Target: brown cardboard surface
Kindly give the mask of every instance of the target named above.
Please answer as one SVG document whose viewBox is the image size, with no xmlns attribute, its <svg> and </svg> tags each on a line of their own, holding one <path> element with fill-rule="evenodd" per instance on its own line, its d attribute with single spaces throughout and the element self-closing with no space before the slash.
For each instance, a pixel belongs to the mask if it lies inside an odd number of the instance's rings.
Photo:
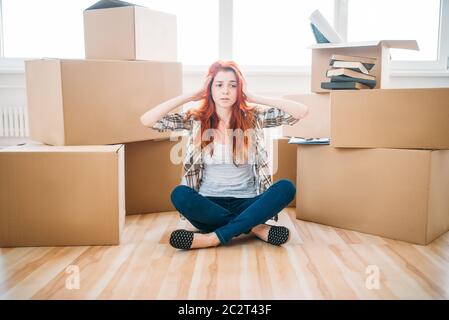
<svg viewBox="0 0 449 320">
<path fill-rule="evenodd" d="M 30 139 L 53 145 L 93 145 L 122 143 L 165 138 L 169 136 L 169 132 L 160 133 L 142 125 L 139 118 L 149 109 L 182 93 L 182 67 L 180 63 L 145 61 L 80 60 L 57 59 L 26 60 L 26 75 Z"/>
<path fill-rule="evenodd" d="M 282 136 L 291 137 L 316 138 L 330 137 L 330 93 L 323 93 L 319 94 L 313 93 L 311 94 L 285 95 L 283 98 L 305 104 L 305 105 L 309 106 L 309 114 L 297 123 L 291 126 L 287 125 L 282 125 Z"/>
<path fill-rule="evenodd" d="M 177 61 L 177 25 L 176 16 L 172 14 L 157 11 L 142 7 L 134 6 L 129 6 L 125 7 L 111 8 L 84 11 L 84 23 L 85 57 L 89 59 L 143 60 Z"/>
<path fill-rule="evenodd" d="M 31 138 L 38 141 L 42 139 L 51 144 L 64 144 L 65 130 L 64 125 L 63 98 L 61 69 L 61 65 L 53 60 L 40 60 L 39 63 L 32 63 L 24 62 L 27 69 L 26 75 L 27 91 L 27 101 L 29 132 Z"/>
<path fill-rule="evenodd" d="M 326 70 L 330 69 L 329 62 L 333 54 L 369 57 L 378 59 L 376 64 L 370 72 L 376 77 L 376 88 L 388 88 L 389 76 L 390 57 L 389 48 L 397 48 L 414 50 L 418 50 L 418 46 L 415 40 L 393 40 L 389 41 L 383 40 L 378 41 L 364 42 L 348 42 L 340 43 L 318 44 L 311 46 L 312 52 L 311 92 L 328 92 L 331 90 L 321 89 L 321 82 L 330 81 L 326 76 Z"/>
<path fill-rule="evenodd" d="M 331 145 L 335 147 L 390 148 L 445 149 L 449 149 L 449 88 L 431 88 L 429 89 L 387 89 L 352 91 L 332 91 L 331 96 Z"/>
<path fill-rule="evenodd" d="M 449 226 L 449 203 L 446 192 L 449 181 L 448 166 L 449 168 L 449 150 L 443 150 L 363 149 L 345 149 L 328 146 L 298 146 L 297 195 L 297 218 L 333 226 L 419 244 L 427 244 L 446 231 Z"/>
<path fill-rule="evenodd" d="M 125 210 L 124 179 L 124 145 L 92 146 L 88 149 L 72 147 L 55 147 L 44 145 L 24 145 L 0 150 L 0 222 L 0 247 L 29 246 L 96 245 L 119 245 L 120 235 L 124 224 Z"/>
<path fill-rule="evenodd" d="M 272 140 L 274 150 L 278 151 L 272 153 L 272 163 L 273 173 L 272 178 L 274 183 L 275 182 L 281 179 L 287 179 L 296 185 L 296 154 L 297 148 L 295 144 L 288 144 L 289 138 L 278 138 Z M 293 199 L 291 203 L 287 207 L 295 207 L 296 203 L 296 199 Z"/>
<path fill-rule="evenodd" d="M 135 7 L 135 35 L 136 59 L 145 60 L 177 61 L 177 19 L 176 15 L 148 9 L 149 8 Z"/>
<path fill-rule="evenodd" d="M 371 41 L 364 41 L 348 42 L 328 43 L 324 43 L 314 44 L 308 47 L 314 49 L 342 48 L 361 47 L 376 47 L 382 45 L 388 48 L 392 48 L 414 50 L 419 50 L 418 44 L 416 40 L 375 40 Z"/>
<path fill-rule="evenodd" d="M 186 136 L 182 141 L 180 136 L 179 140 L 173 141 L 168 140 L 158 141 L 147 141 L 130 143 L 126 144 L 125 162 L 126 200 L 126 210 L 127 214 L 153 213 L 155 212 L 176 211 L 171 202 L 170 194 L 176 185 L 180 184 L 182 176 L 182 159 L 185 152 L 185 148 Z"/>
<path fill-rule="evenodd" d="M 429 215 L 427 225 L 427 242 L 430 242 L 449 229 L 449 221 L 448 217 L 449 199 L 448 193 L 449 187 L 449 150 L 442 150 L 438 152 L 432 152 L 431 155 L 429 192 L 428 209 Z"/>
</svg>

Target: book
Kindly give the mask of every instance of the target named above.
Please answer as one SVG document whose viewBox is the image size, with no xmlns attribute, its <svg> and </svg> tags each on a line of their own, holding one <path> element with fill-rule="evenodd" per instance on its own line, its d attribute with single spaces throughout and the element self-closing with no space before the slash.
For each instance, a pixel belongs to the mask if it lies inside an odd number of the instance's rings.
<svg viewBox="0 0 449 320">
<path fill-rule="evenodd" d="M 315 10 L 310 16 L 309 18 L 312 23 L 327 40 L 332 43 L 336 43 L 341 42 L 343 41 L 341 37 L 340 36 L 324 17 L 319 10 Z"/>
<path fill-rule="evenodd" d="M 375 76 L 366 74 L 349 69 L 345 68 L 338 68 L 336 69 L 331 69 L 327 70 L 326 75 L 326 77 L 337 76 L 344 75 L 356 79 L 375 80 Z"/>
<path fill-rule="evenodd" d="M 335 54 L 331 56 L 330 64 L 334 61 L 343 61 L 354 62 L 358 62 L 362 63 L 367 70 L 371 70 L 374 66 L 377 60 L 376 58 L 366 57 L 355 56 L 341 55 Z"/>
<path fill-rule="evenodd" d="M 307 138 L 295 137 L 291 137 L 288 142 L 290 144 L 308 144 L 329 145 L 330 143 L 330 138 Z"/>
<path fill-rule="evenodd" d="M 376 85 L 376 80 L 369 80 L 357 78 L 354 78 L 343 75 L 339 76 L 333 76 L 329 77 L 331 82 L 351 82 L 355 81 L 366 85 L 371 88 L 374 88 Z"/>
<path fill-rule="evenodd" d="M 322 82 L 321 85 L 321 89 L 338 90 L 353 89 L 357 90 L 364 89 L 370 89 L 370 87 L 361 83 L 353 81 L 351 82 Z"/>
<path fill-rule="evenodd" d="M 316 27 L 313 23 L 309 24 L 311 25 L 312 31 L 316 40 L 317 43 L 329 43 L 329 39 L 328 41 L 324 36 Z"/>
<path fill-rule="evenodd" d="M 335 68 L 347 68 L 352 70 L 361 72 L 365 74 L 369 74 L 369 72 L 363 64 L 359 62 L 342 61 L 332 60 L 331 59 L 330 65 L 334 67 Z"/>
</svg>

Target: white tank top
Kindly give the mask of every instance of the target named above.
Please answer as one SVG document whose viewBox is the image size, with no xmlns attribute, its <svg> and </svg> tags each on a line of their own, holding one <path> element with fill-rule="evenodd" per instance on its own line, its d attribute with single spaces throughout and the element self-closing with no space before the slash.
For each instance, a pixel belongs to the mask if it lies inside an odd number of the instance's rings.
<svg viewBox="0 0 449 320">
<path fill-rule="evenodd" d="M 199 193 L 204 196 L 227 197 L 248 198 L 257 196 L 256 190 L 253 160 L 253 155 L 249 155 L 249 161 L 245 164 L 234 165 L 232 157 L 232 144 L 222 144 L 213 142 L 214 152 L 212 158 L 209 152 L 205 152 L 203 155 L 204 168 L 202 181 L 200 186 Z"/>
</svg>

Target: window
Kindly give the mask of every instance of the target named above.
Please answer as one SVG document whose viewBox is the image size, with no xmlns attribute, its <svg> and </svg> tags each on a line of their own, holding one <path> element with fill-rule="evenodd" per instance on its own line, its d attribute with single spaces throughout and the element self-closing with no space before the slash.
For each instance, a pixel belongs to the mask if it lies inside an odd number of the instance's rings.
<svg viewBox="0 0 449 320">
<path fill-rule="evenodd" d="M 74 58 L 84 58 L 83 10 L 97 1 L 93 0 L 3 0 L 3 35 L 4 57 L 38 58 L 43 57 Z M 136 4 L 145 6 L 151 9 L 177 14 L 178 36 L 178 60 L 186 64 L 200 64 L 218 59 L 218 0 L 172 0 L 168 1 L 161 0 L 131 1 Z M 201 20 L 199 17 L 198 13 L 201 13 Z"/>
<path fill-rule="evenodd" d="M 178 60 L 184 64 L 197 65 L 209 64 L 218 59 L 218 17 L 219 12 L 218 7 L 218 0 L 136 0 L 130 2 L 156 10 L 174 14 L 177 16 L 178 44 Z"/>
<path fill-rule="evenodd" d="M 348 41 L 359 41 L 389 39 L 395 40 L 399 39 L 416 40 L 421 51 L 392 49 L 390 52 L 393 60 L 438 60 L 438 42 L 440 18 L 440 0 L 378 0 L 374 2 L 369 0 L 350 0 L 348 6 Z"/>
<path fill-rule="evenodd" d="M 134 0 L 133 3 L 177 15 L 178 26 L 178 60 L 194 72 L 204 72 L 204 67 L 218 59 L 233 59 L 241 65 L 257 71 L 262 70 L 275 73 L 293 70 L 307 70 L 311 62 L 311 52 L 307 47 L 315 43 L 308 18 L 315 9 L 319 9 L 329 22 L 336 26 L 341 35 L 349 41 L 363 41 L 385 39 L 416 39 L 421 51 L 391 49 L 393 70 L 422 70 L 427 71 L 446 70 L 449 53 L 449 0 L 379 0 L 374 2 L 370 0 Z M 1 0 L 3 35 L 0 42 L 5 58 L 35 58 L 39 57 L 84 58 L 83 10 L 97 1 L 95 0 Z M 14 59 L 0 59 L 0 68 L 5 69 Z"/>
<path fill-rule="evenodd" d="M 307 47 L 316 43 L 311 30 L 309 16 L 315 9 L 319 9 L 329 22 L 333 25 L 334 9 L 334 0 L 301 1 L 293 0 L 236 0 L 234 4 L 234 58 L 240 65 L 292 65 L 311 65 L 311 52 Z"/>
<path fill-rule="evenodd" d="M 25 58 L 48 57 L 75 58 L 84 58 L 84 51 L 83 19 L 82 10 L 87 7 L 93 2 L 88 0 L 72 1 L 42 0 L 38 1 L 26 0 L 2 0 L 4 57 L 21 57 Z"/>
</svg>

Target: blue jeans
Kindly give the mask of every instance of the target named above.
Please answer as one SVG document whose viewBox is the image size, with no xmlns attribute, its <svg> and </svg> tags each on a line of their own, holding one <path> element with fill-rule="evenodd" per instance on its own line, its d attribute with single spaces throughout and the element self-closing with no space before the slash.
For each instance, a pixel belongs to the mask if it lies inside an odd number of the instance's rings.
<svg viewBox="0 0 449 320">
<path fill-rule="evenodd" d="M 296 191 L 295 187 L 292 182 L 286 179 L 281 179 L 275 183 L 264 192 L 256 197 L 250 198 L 220 197 L 214 197 L 202 196 L 198 192 L 187 186 L 183 185 L 179 185 L 175 187 L 171 194 L 171 200 L 176 209 L 195 227 L 203 232 L 210 232 L 214 231 L 222 244 L 226 243 L 234 237 L 244 233 L 249 233 L 252 228 L 271 219 L 291 202 L 295 195 Z"/>
</svg>

